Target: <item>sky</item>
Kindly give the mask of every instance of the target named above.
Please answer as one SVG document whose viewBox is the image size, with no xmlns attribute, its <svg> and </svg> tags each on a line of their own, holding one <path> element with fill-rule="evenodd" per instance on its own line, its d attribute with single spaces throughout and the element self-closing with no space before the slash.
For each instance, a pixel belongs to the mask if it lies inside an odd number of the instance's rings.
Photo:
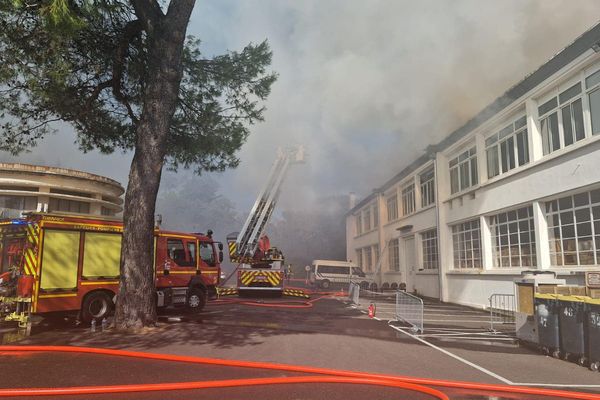
<svg viewBox="0 0 600 400">
<path fill-rule="evenodd" d="M 247 43 L 268 40 L 273 52 L 272 68 L 279 76 L 266 103 L 265 122 L 253 126 L 247 142 L 239 152 L 241 163 L 237 169 L 210 175 L 220 183 L 222 194 L 233 202 L 239 210 L 249 210 L 274 160 L 277 147 L 301 144 L 307 148 L 307 162 L 290 170 L 280 203 L 281 208 L 308 208 L 317 206 L 318 197 L 355 191 L 361 199 L 419 156 L 428 145 L 439 141 L 599 21 L 600 11 L 597 0 L 509 0 L 497 1 L 475 0 L 369 0 L 198 0 L 187 32 L 202 39 L 202 52 L 209 56 L 243 48 Z M 78 169 L 111 177 L 126 185 L 131 154 L 102 155 L 96 152 L 82 154 L 74 143 L 73 129 L 66 125 L 58 125 L 59 133 L 44 140 L 29 153 L 14 157 L 0 153 L 0 160 L 27 162 Z M 176 182 L 190 173 L 164 174 L 162 179 Z"/>
</svg>

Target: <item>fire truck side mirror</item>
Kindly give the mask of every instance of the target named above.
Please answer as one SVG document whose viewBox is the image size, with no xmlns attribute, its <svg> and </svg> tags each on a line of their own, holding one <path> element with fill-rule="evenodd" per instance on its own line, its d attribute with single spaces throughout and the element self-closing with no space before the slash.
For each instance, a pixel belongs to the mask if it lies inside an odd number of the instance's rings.
<svg viewBox="0 0 600 400">
<path fill-rule="evenodd" d="M 222 263 L 224 259 L 224 256 L 223 251 L 219 251 L 219 263 Z"/>
<path fill-rule="evenodd" d="M 219 250 L 222 251 L 224 247 L 223 248 L 223 243 L 220 243 L 219 241 L 218 246 Z"/>
</svg>

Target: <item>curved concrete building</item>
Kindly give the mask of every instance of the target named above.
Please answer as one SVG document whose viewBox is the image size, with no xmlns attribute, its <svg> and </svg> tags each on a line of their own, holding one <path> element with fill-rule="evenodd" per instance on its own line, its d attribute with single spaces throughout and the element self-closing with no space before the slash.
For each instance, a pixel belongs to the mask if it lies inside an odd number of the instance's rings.
<svg viewBox="0 0 600 400">
<path fill-rule="evenodd" d="M 122 211 L 124 189 L 119 182 L 109 178 L 85 172 L 64 168 L 50 167 L 16 163 L 0 163 L 0 217 L 18 217 L 22 211 L 40 211 L 92 215 L 115 216 Z"/>
</svg>

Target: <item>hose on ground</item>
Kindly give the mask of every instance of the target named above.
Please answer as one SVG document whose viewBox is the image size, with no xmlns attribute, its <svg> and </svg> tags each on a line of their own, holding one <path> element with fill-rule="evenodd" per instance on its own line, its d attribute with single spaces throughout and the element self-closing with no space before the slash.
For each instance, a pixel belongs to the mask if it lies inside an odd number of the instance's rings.
<svg viewBox="0 0 600 400">
<path fill-rule="evenodd" d="M 447 395 L 429 386 L 479 391 L 547 396 L 585 400 L 599 399 L 597 394 L 565 391 L 552 389 L 523 387 L 503 385 L 465 382 L 368 373 L 260 362 L 229 360 L 176 355 L 158 354 L 123 350 L 66 346 L 0 346 L 0 352 L 50 352 L 94 354 L 186 363 L 225 366 L 302 373 L 316 375 L 302 376 L 244 379 L 167 383 L 140 384 L 51 388 L 30 388 L 0 389 L 0 397 L 17 396 L 87 394 L 139 392 L 181 390 L 283 384 L 332 383 L 374 385 L 390 387 L 420 392 L 442 400 L 449 399 Z"/>
</svg>

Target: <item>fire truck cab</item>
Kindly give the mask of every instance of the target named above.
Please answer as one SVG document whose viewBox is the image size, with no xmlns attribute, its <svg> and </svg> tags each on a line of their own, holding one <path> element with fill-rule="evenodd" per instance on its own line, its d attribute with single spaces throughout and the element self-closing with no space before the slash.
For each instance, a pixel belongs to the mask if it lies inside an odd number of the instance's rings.
<svg viewBox="0 0 600 400">
<path fill-rule="evenodd" d="M 123 225 L 119 219 L 104 217 L 84 217 L 69 215 L 38 213 L 29 213 L 24 218 L 0 221 L 0 315 L 6 320 L 18 321 L 23 327 L 28 322 L 30 314 L 78 311 L 81 319 L 86 322 L 96 319 L 103 319 L 113 310 L 119 286 L 121 245 Z M 213 241 L 210 234 L 170 232 L 156 229 L 154 235 L 154 265 L 157 307 L 180 306 L 191 312 L 199 312 L 204 306 L 208 297 L 215 296 L 220 276 L 220 264 L 222 260 L 222 244 Z"/>
</svg>

